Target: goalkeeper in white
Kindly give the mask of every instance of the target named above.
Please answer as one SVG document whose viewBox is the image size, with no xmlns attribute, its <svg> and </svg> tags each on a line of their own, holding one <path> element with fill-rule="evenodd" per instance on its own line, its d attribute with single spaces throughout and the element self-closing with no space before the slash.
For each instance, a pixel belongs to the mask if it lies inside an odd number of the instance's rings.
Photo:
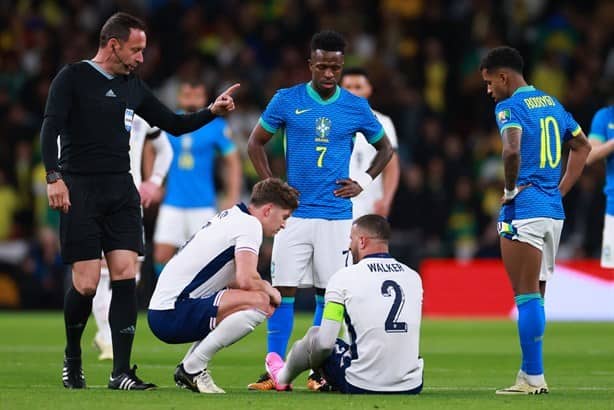
<svg viewBox="0 0 614 410">
<path fill-rule="evenodd" d="M 326 290 L 324 316 L 320 327 L 311 327 L 303 338 L 294 344 L 285 363 L 277 353 L 269 353 L 266 358 L 266 368 L 277 390 L 289 390 L 293 379 L 306 369 L 319 370 L 333 390 L 353 394 L 377 393 L 419 394 L 423 385 L 423 360 L 419 355 L 419 338 L 423 289 L 421 280 L 417 272 L 394 259 L 388 252 L 388 242 L 390 235 L 390 226 L 384 217 L 370 214 L 360 217 L 352 223 L 350 248 L 355 264 L 340 270 L 331 277 Z M 345 319 L 350 340 L 349 344 L 337 338 Z"/>
</svg>

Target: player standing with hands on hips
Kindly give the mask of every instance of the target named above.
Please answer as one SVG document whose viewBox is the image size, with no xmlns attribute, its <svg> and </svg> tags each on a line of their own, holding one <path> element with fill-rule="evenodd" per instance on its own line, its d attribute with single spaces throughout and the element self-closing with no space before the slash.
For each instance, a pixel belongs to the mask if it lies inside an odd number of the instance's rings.
<svg viewBox="0 0 614 410">
<path fill-rule="evenodd" d="M 137 311 L 135 284 L 135 268 L 138 255 L 143 254 L 143 237 L 139 195 L 130 174 L 129 137 L 134 115 L 138 114 L 150 124 L 176 135 L 198 129 L 215 118 L 235 109 L 231 94 L 239 85 L 235 84 L 223 93 L 206 109 L 190 115 L 176 115 L 159 101 L 141 79 L 133 73 L 143 61 L 143 51 L 146 46 L 145 24 L 127 13 L 116 13 L 105 22 L 100 33 L 99 48 L 94 58 L 67 65 L 58 74 L 51 84 L 41 131 L 42 158 L 47 172 L 47 187 L 50 206 L 61 211 L 60 236 L 63 261 L 72 265 L 72 285 L 66 295 L 64 308 L 66 343 L 62 381 L 66 388 L 85 388 L 86 384 L 81 365 L 81 337 L 92 307 L 92 301 L 100 276 L 101 263 L 100 256 L 103 250 L 111 276 L 112 297 L 109 315 L 113 349 L 113 369 L 108 385 L 110 389 L 145 390 L 157 387 L 140 379 L 135 374 L 136 366 L 130 369 L 130 358 L 136 325 Z M 59 162 L 56 139 L 59 134 L 61 142 Z"/>
<path fill-rule="evenodd" d="M 546 283 L 553 275 L 555 259 L 565 216 L 561 198 L 568 193 L 580 175 L 591 148 L 588 140 L 575 120 L 556 99 L 527 84 L 523 76 L 523 59 L 517 50 L 510 47 L 500 47 L 491 50 L 481 63 L 481 74 L 487 86 L 487 93 L 496 101 L 495 118 L 502 138 L 505 186 L 498 226 L 502 259 L 513 289 L 518 312 L 518 328 L 522 357 L 521 366 L 513 386 L 495 391 L 497 394 L 520 395 L 548 393 L 543 364 L 543 339 L 546 321 L 544 307 L 544 298 Z M 570 151 L 565 172 L 561 179 L 562 147 L 565 142 L 569 145 Z"/>
<path fill-rule="evenodd" d="M 286 146 L 286 167 L 288 183 L 300 192 L 300 205 L 289 219 L 286 229 L 275 236 L 272 254 L 271 276 L 273 284 L 282 294 L 282 303 L 268 321 L 268 352 L 275 352 L 284 357 L 293 326 L 294 300 L 297 286 L 313 285 L 316 289 L 316 308 L 313 324 L 320 325 L 324 304 L 324 291 L 331 275 L 346 264 L 346 242 L 350 232 L 352 220 L 352 198 L 361 193 L 384 168 L 394 153 L 383 128 L 373 113 L 366 99 L 354 95 L 338 86 L 344 62 L 345 41 L 339 33 L 332 31 L 322 31 L 312 36 L 309 66 L 312 76 L 312 81 L 277 91 L 251 133 L 248 144 L 249 155 L 260 177 L 264 179 L 272 176 L 264 146 L 280 128 L 285 128 Z M 349 167 L 354 135 L 359 131 L 377 151 L 368 169 L 349 179 Z M 275 386 L 268 377 L 247 387 L 256 390 L 271 390 Z M 316 391 L 321 384 L 316 380 L 309 388 Z"/>
</svg>

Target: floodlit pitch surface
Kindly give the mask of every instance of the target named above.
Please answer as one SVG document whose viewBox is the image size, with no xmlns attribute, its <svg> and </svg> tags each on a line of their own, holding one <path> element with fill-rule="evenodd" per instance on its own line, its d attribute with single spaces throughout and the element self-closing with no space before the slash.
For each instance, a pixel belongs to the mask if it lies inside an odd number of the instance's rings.
<svg viewBox="0 0 614 410">
<path fill-rule="evenodd" d="M 426 365 L 424 392 L 418 396 L 346 396 L 338 394 L 308 392 L 305 386 L 306 374 L 296 379 L 294 392 L 248 392 L 245 387 L 263 372 L 266 326 L 262 325 L 252 334 L 219 354 L 211 364 L 210 369 L 216 383 L 228 392 L 224 395 L 200 395 L 175 387 L 172 376 L 175 367 L 189 345 L 167 345 L 157 340 L 148 329 L 145 315 L 140 316 L 132 361 L 139 366 L 138 375 L 145 380 L 157 383 L 160 387 L 157 391 L 139 392 L 109 391 L 106 387 L 111 366 L 111 362 L 99 362 L 91 343 L 93 336 L 93 318 L 88 324 L 83 341 L 84 368 L 88 386 L 88 390 L 70 391 L 63 388 L 61 382 L 62 354 L 64 339 L 61 313 L 22 313 L 0 312 L 0 409 L 149 409 L 305 409 L 312 410 L 335 409 L 495 409 L 614 409 L 614 323 L 548 323 L 545 340 L 545 363 L 550 391 L 549 395 L 521 397 L 495 396 L 495 389 L 512 385 L 519 365 L 519 350 L 514 321 L 444 320 L 427 320 L 423 323 L 421 349 Z M 294 335 L 302 335 L 311 321 L 307 315 L 297 317 Z"/>
</svg>

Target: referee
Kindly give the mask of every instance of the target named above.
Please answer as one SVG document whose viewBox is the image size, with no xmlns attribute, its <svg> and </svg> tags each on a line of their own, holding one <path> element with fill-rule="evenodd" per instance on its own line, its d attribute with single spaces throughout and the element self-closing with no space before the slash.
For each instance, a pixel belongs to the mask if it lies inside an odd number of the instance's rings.
<svg viewBox="0 0 614 410">
<path fill-rule="evenodd" d="M 142 255 L 144 248 L 139 195 L 129 171 L 129 137 L 134 115 L 138 114 L 148 122 L 177 136 L 198 129 L 216 117 L 235 109 L 231 94 L 239 85 L 235 84 L 219 96 L 207 109 L 188 115 L 177 115 L 163 105 L 133 72 L 142 63 L 146 40 L 145 26 L 142 21 L 126 13 L 116 13 L 107 20 L 100 32 L 99 47 L 95 58 L 67 65 L 57 75 L 51 84 L 41 131 L 42 155 L 47 174 L 47 190 L 50 207 L 61 210 L 60 235 L 63 261 L 72 265 L 72 286 L 66 294 L 64 309 L 66 343 L 62 381 L 66 388 L 85 388 L 86 384 L 81 365 L 81 337 L 92 307 L 92 301 L 100 276 L 101 262 L 100 257 L 103 250 L 110 271 L 112 294 L 109 316 L 114 358 L 112 373 L 108 385 L 110 389 L 133 390 L 148 390 L 157 386 L 140 380 L 135 374 L 136 366 L 130 369 L 130 359 L 137 318 L 135 283 L 135 267 L 138 255 Z M 61 143 L 59 161 L 57 139 L 59 134 Z"/>
</svg>

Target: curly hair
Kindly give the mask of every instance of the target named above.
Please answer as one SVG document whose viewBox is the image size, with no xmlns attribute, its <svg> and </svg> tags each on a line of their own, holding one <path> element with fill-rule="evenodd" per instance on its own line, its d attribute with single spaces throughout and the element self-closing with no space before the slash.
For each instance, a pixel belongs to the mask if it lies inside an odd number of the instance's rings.
<svg viewBox="0 0 614 410">
<path fill-rule="evenodd" d="M 314 34 L 311 40 L 311 51 L 319 50 L 328 51 L 337 51 L 343 54 L 345 49 L 346 44 L 344 39 L 342 35 L 335 31 L 329 30 L 325 30 Z"/>
<path fill-rule="evenodd" d="M 490 50 L 486 56 L 483 59 L 480 66 L 480 71 L 484 69 L 488 71 L 498 68 L 508 68 L 522 74 L 524 65 L 524 60 L 517 49 L 507 46 L 502 46 Z"/>
</svg>

